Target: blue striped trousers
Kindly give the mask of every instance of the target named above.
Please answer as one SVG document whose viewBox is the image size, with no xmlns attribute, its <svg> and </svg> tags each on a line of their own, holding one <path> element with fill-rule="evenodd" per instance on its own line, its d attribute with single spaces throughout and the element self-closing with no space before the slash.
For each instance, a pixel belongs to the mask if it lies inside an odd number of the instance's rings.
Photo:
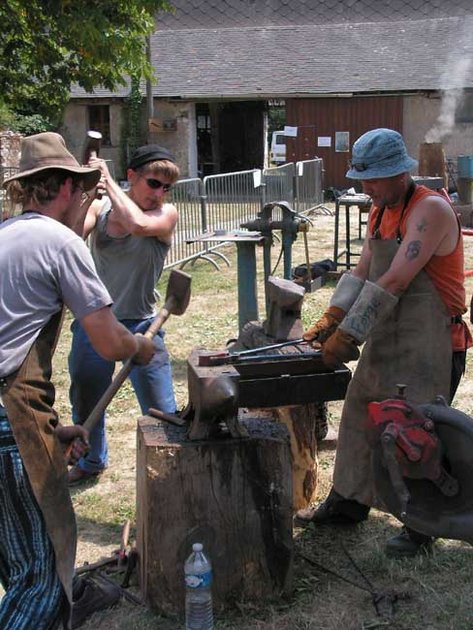
<svg viewBox="0 0 473 630">
<path fill-rule="evenodd" d="M 47 533 L 43 517 L 33 493 L 9 424 L 4 408 L 0 405 L 0 580 L 6 592 L 0 603 L 0 629 L 5 630 L 50 630 L 60 627 L 65 596 L 62 586 L 55 569 L 55 557 L 53 548 Z"/>
</svg>

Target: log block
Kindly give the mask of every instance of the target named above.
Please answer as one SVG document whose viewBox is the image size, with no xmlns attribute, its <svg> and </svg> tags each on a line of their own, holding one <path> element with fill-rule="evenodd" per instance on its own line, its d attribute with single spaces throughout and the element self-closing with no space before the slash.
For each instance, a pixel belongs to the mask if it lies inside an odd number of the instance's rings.
<svg viewBox="0 0 473 630">
<path fill-rule="evenodd" d="M 319 402 L 300 405 L 283 406 L 273 408 L 273 413 L 275 420 L 282 422 L 287 426 L 290 437 L 293 466 L 293 511 L 306 508 L 315 501 L 317 488 L 318 474 L 318 445 L 326 436 L 328 431 L 327 418 L 327 402 Z M 234 348 L 241 349 L 248 349 L 276 343 L 276 339 L 268 336 L 259 322 L 248 322 L 243 329 Z M 279 349 L 281 354 L 293 351 L 292 347 Z"/>
<path fill-rule="evenodd" d="M 318 453 L 316 425 L 315 418 L 321 410 L 317 404 L 309 404 L 307 405 L 296 405 L 274 408 L 273 412 L 276 419 L 287 427 L 290 436 L 292 457 L 293 491 L 293 507 L 294 511 L 305 508 L 315 501 L 318 477 Z"/>
<path fill-rule="evenodd" d="M 184 562 L 194 542 L 202 542 L 212 562 L 214 574 L 213 596 L 216 603 L 277 597 L 290 592 L 292 583 L 293 551 L 293 529 L 291 453 L 287 431 L 284 425 L 259 418 L 246 418 L 242 420 L 248 431 L 249 438 L 237 439 L 223 437 L 199 441 L 188 441 L 185 428 L 168 425 L 148 416 L 143 416 L 138 423 L 137 468 L 137 547 L 140 560 L 140 581 L 144 598 L 151 608 L 164 613 L 182 612 L 184 607 Z"/>
</svg>

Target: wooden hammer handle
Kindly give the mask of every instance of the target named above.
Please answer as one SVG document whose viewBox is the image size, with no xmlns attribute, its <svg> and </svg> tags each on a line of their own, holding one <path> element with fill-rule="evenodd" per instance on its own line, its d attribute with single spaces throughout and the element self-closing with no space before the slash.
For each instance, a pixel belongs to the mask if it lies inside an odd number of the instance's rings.
<svg viewBox="0 0 473 630">
<path fill-rule="evenodd" d="M 135 365 L 131 357 L 125 361 L 123 365 L 103 394 L 83 424 L 84 428 L 91 432 L 98 422 L 115 395 L 126 380 Z M 143 336 L 153 339 L 167 319 L 172 311 L 175 300 L 174 296 L 170 296 L 150 325 Z M 65 449 L 64 454 L 67 463 L 69 461 L 72 448 L 72 444 Z"/>
</svg>

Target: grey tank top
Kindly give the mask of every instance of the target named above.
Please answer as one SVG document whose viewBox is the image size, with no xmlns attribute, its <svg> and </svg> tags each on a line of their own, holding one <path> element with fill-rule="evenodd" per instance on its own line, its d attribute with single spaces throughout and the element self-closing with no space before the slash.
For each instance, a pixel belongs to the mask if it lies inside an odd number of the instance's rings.
<svg viewBox="0 0 473 630">
<path fill-rule="evenodd" d="M 107 288 L 113 300 L 113 312 L 118 319 L 142 319 L 154 316 L 156 302 L 155 287 L 162 273 L 164 262 L 170 246 L 154 237 L 138 237 L 130 234 L 122 237 L 112 237 L 107 234 L 107 226 L 109 215 L 111 211 L 111 204 L 107 204 L 99 217 L 90 239 L 90 248 L 99 276 Z"/>
</svg>

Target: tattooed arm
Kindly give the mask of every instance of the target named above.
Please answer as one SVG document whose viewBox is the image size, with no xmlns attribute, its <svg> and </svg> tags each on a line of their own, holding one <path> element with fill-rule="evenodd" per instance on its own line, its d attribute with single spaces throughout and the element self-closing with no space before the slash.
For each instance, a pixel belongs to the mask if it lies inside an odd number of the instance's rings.
<svg viewBox="0 0 473 630">
<path fill-rule="evenodd" d="M 445 256 L 451 253 L 456 246 L 460 233 L 456 216 L 450 205 L 442 197 L 433 196 L 425 198 L 415 206 L 407 223 L 407 230 L 399 249 L 389 269 L 377 282 L 379 286 L 394 295 L 400 295 L 408 286 L 413 279 L 425 266 L 433 255 Z"/>
</svg>

